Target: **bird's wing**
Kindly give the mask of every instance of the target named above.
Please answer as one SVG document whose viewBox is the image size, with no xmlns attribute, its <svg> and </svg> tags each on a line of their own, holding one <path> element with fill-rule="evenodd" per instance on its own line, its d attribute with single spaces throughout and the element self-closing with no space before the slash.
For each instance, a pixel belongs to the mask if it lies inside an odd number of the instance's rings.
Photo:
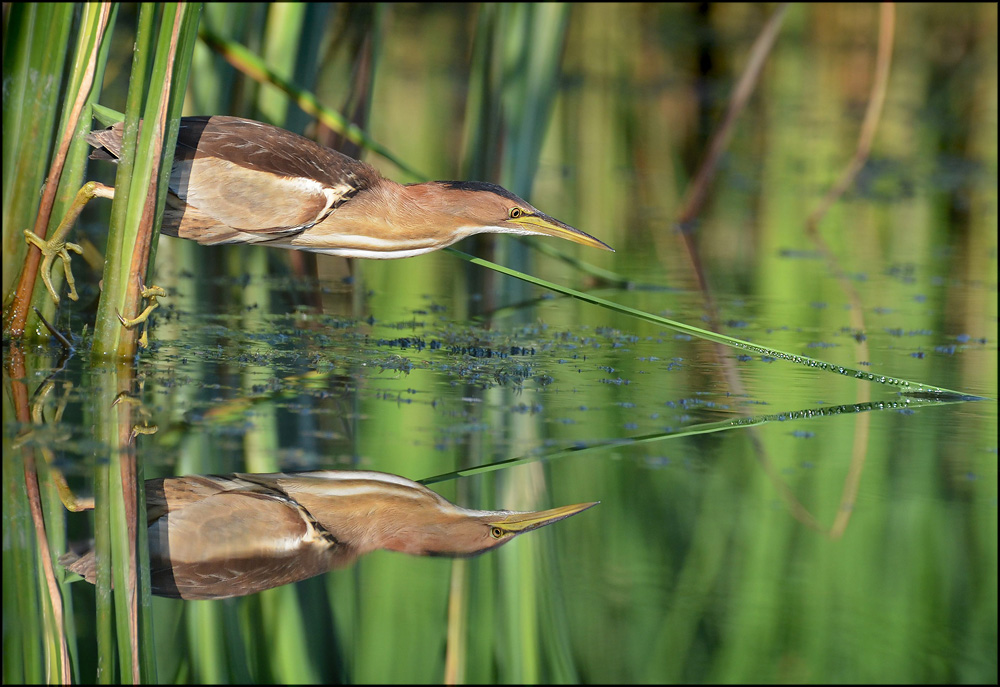
<svg viewBox="0 0 1000 687">
<path fill-rule="evenodd" d="M 314 521 L 310 514 L 293 501 L 279 495 L 241 490 L 220 492 L 191 502 L 181 508 L 172 507 L 168 513 L 151 524 L 149 530 L 150 563 L 155 593 L 189 599 L 214 598 L 241 595 L 304 579 L 326 571 L 351 557 L 350 552 Z"/>
<path fill-rule="evenodd" d="M 239 475 L 192 475 L 177 477 L 150 479 L 145 482 L 145 493 L 147 512 L 147 522 L 151 524 L 169 511 L 180 511 L 211 496 L 225 492 L 236 491 L 266 493 L 278 493 L 274 490 L 239 479 Z"/>
<path fill-rule="evenodd" d="M 145 485 L 145 493 L 147 513 L 147 522 L 151 524 L 167 513 L 170 508 L 178 510 L 226 489 L 217 482 L 209 477 L 194 475 L 177 478 L 162 478 L 146 480 Z"/>
<path fill-rule="evenodd" d="M 182 118 L 170 183 L 171 191 L 203 215 L 242 232 L 278 236 L 296 233 L 322 220 L 335 208 L 359 192 L 378 182 L 380 175 L 370 166 L 315 143 L 308 139 L 269 125 L 233 117 L 211 116 Z"/>
<path fill-rule="evenodd" d="M 150 527 L 150 548 L 153 549 L 154 528 L 160 544 L 169 544 L 169 556 L 174 562 L 211 559 L 242 558 L 256 556 L 275 550 L 289 551 L 315 545 L 328 546 L 334 542 L 303 508 L 287 497 L 246 491 L 223 491 L 180 507 L 172 503 L 168 513 L 155 521 Z"/>
</svg>

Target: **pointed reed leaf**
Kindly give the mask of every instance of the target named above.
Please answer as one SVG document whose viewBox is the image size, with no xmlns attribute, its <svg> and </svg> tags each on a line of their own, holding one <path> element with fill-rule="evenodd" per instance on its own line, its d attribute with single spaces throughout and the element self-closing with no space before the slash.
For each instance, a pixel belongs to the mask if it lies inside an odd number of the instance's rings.
<svg viewBox="0 0 1000 687">
<path fill-rule="evenodd" d="M 624 314 L 694 336 L 698 338 L 766 356 L 815 368 L 827 372 L 853 377 L 857 379 L 897 387 L 904 393 L 912 395 L 935 395 L 944 398 L 952 397 L 960 399 L 973 400 L 970 396 L 964 393 L 920 382 L 880 375 L 822 361 L 805 356 L 789 353 L 707 330 L 649 313 L 566 287 L 472 256 L 452 248 L 444 249 L 465 261 L 492 269 L 543 288 Z"/>
</svg>

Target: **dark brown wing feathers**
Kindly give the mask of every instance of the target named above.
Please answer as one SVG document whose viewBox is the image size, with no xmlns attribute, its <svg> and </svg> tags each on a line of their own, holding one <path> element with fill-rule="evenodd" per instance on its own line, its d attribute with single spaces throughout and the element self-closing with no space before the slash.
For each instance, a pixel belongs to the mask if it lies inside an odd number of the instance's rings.
<svg viewBox="0 0 1000 687">
<path fill-rule="evenodd" d="M 163 224 L 164 234 L 197 240 L 201 244 L 265 241 L 298 233 L 322 220 L 334 209 L 361 191 L 372 187 L 383 179 L 374 168 L 296 134 L 266 124 L 234 117 L 182 117 L 170 182 L 172 198 L 168 198 Z M 115 160 L 121 154 L 123 125 L 119 123 L 105 130 L 91 132 L 84 139 L 96 148 L 90 158 Z"/>
<path fill-rule="evenodd" d="M 224 116 L 182 118 L 175 155 L 183 157 L 213 157 L 225 160 L 246 168 L 286 177 L 302 177 L 314 179 L 332 188 L 348 182 L 356 192 L 371 187 L 380 177 L 379 173 L 367 164 L 320 145 L 309 139 L 276 127 L 241 118 Z"/>
</svg>

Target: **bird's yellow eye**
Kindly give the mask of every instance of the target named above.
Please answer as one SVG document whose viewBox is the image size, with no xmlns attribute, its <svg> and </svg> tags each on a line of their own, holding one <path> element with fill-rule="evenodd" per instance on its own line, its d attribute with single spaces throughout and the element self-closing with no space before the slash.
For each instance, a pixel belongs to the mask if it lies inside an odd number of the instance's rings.
<svg viewBox="0 0 1000 687">
<path fill-rule="evenodd" d="M 512 207 L 509 212 L 509 219 L 517 219 L 521 217 L 524 213 L 522 209 L 518 207 Z"/>
<path fill-rule="evenodd" d="M 499 539 L 503 537 L 504 532 L 501 528 L 497 527 L 492 527 L 490 532 L 492 537 L 495 539 Z"/>
</svg>

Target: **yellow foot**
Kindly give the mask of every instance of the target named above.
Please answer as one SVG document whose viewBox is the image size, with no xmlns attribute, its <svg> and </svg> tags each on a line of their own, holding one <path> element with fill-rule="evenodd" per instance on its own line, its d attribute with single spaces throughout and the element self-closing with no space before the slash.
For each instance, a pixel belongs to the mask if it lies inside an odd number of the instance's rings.
<svg viewBox="0 0 1000 687">
<path fill-rule="evenodd" d="M 133 396 L 127 391 L 123 391 L 118 394 L 112 404 L 112 408 L 116 406 L 120 403 L 124 403 L 136 407 L 141 423 L 132 425 L 130 433 L 130 439 L 134 439 L 139 435 L 152 435 L 158 433 L 158 425 L 150 422 L 151 414 L 149 410 L 143 405 L 141 400 Z"/>
<path fill-rule="evenodd" d="M 52 284 L 50 274 L 53 260 L 58 257 L 62 260 L 70 299 L 76 301 L 78 297 L 75 287 L 75 282 L 71 269 L 71 257 L 68 251 L 72 251 L 82 255 L 82 248 L 78 245 L 65 240 L 73 224 L 85 205 L 91 198 L 98 197 L 113 199 L 114 189 L 93 181 L 85 184 L 78 192 L 65 217 L 49 239 L 45 240 L 30 230 L 23 231 L 27 242 L 40 250 L 43 256 L 41 267 L 41 274 L 43 281 L 55 304 L 59 305 L 60 299 Z"/>
<path fill-rule="evenodd" d="M 120 312 L 116 313 L 121 323 L 126 329 L 133 329 L 136 325 L 147 322 L 149 316 L 159 305 L 157 298 L 168 296 L 164 288 L 155 286 L 143 287 L 140 293 L 141 297 L 148 300 L 149 302 L 145 309 L 135 318 L 126 318 L 121 315 Z M 145 348 L 148 346 L 148 329 L 144 329 L 139 341 L 140 347 Z"/>
<path fill-rule="evenodd" d="M 133 328 L 138 324 L 146 322 L 151 312 L 159 306 L 157 298 L 167 296 L 166 292 L 162 287 L 155 286 L 143 287 L 140 293 L 141 297 L 149 300 L 149 303 L 143 311 L 135 318 L 125 318 L 120 313 L 116 313 L 122 325 L 129 329 Z"/>
<path fill-rule="evenodd" d="M 55 304 L 59 305 L 60 299 L 52 283 L 50 274 L 53 260 L 58 256 L 62 261 L 67 285 L 69 290 L 68 296 L 71 300 L 78 301 L 78 295 L 75 288 L 75 282 L 71 268 L 71 257 L 68 252 L 69 249 L 78 254 L 82 254 L 83 250 L 79 245 L 54 238 L 48 241 L 43 240 L 30 230 L 25 229 L 24 234 L 28 243 L 39 248 L 43 257 L 40 269 L 43 281 Z"/>
<path fill-rule="evenodd" d="M 51 480 L 55 485 L 61 501 L 68 510 L 75 512 L 94 509 L 93 497 L 79 497 L 71 490 L 61 470 L 55 463 L 54 453 L 50 446 L 68 440 L 72 433 L 60 433 L 39 443 L 39 448 L 47 466 Z M 20 447 L 35 437 L 37 429 L 47 424 L 43 416 L 46 399 L 56 385 L 50 378 L 37 392 L 31 406 L 32 429 L 16 438 L 12 444 L 16 447 Z M 58 427 L 61 422 L 73 385 L 69 382 L 64 382 L 65 391 L 57 406 L 52 425 Z"/>
</svg>

